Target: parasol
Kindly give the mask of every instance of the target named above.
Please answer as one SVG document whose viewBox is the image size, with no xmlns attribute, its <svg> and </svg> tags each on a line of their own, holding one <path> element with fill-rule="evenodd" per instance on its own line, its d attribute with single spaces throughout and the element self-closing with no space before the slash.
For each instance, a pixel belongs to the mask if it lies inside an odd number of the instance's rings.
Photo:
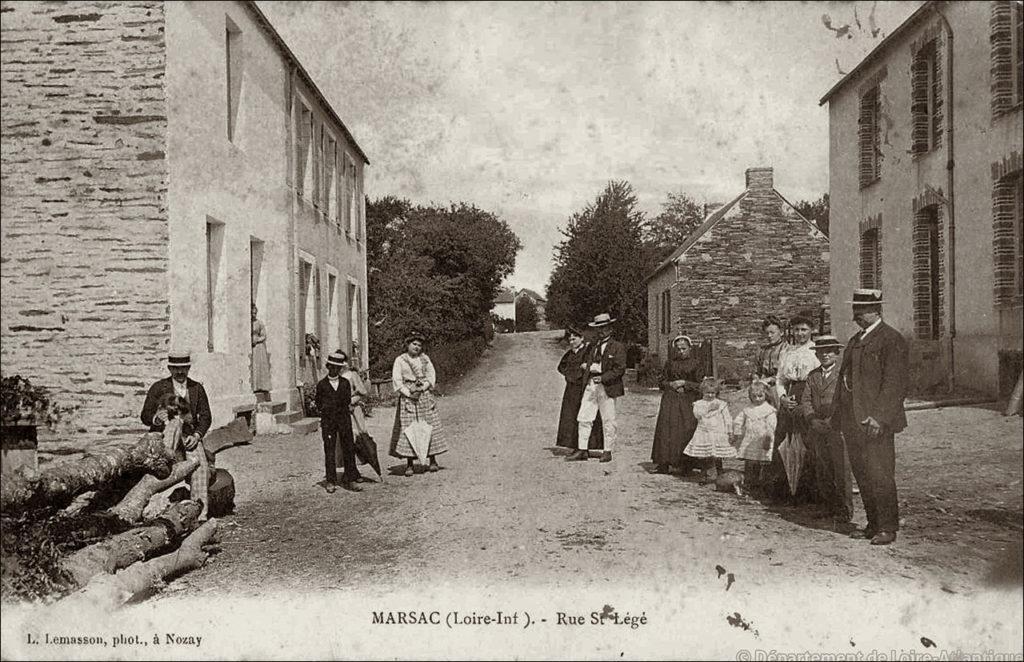
<svg viewBox="0 0 1024 662">
<path fill-rule="evenodd" d="M 799 433 L 793 432 L 778 446 L 777 450 L 784 466 L 790 490 L 791 496 L 796 494 L 798 484 L 806 452 L 806 448 Z"/>
<path fill-rule="evenodd" d="M 427 463 L 432 430 L 432 427 L 426 421 L 420 420 L 416 420 L 407 427 L 404 432 L 411 447 L 419 460 L 423 463 Z"/>
<path fill-rule="evenodd" d="M 375 471 L 383 483 L 383 476 L 380 467 L 376 443 L 368 433 L 363 432 L 355 436 L 355 454 L 360 463 L 369 464 Z"/>
</svg>

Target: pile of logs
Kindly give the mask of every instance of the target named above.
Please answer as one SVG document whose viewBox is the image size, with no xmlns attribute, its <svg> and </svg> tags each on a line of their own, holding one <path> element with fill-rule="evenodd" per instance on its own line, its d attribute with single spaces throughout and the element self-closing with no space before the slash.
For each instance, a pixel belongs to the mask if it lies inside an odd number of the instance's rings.
<svg viewBox="0 0 1024 662">
<path fill-rule="evenodd" d="M 63 601 L 85 601 L 112 609 L 160 585 L 163 580 L 204 565 L 218 529 L 216 520 L 199 522 L 203 504 L 189 499 L 170 504 L 157 516 L 148 520 L 143 517 L 153 497 L 186 479 L 199 466 L 195 458 L 175 462 L 170 436 L 181 433 L 170 423 L 164 433 L 148 433 L 133 445 L 115 448 L 57 465 L 35 474 L 16 473 L 0 485 L 0 513 L 3 519 L 4 591 L 17 594 L 18 581 L 8 581 L 10 573 L 38 571 L 39 558 L 15 558 L 18 554 L 39 557 L 38 549 L 52 550 L 54 568 L 47 570 L 59 579 L 50 596 L 4 595 L 8 598 L 66 596 Z M 26 540 L 43 540 L 27 554 Z"/>
</svg>

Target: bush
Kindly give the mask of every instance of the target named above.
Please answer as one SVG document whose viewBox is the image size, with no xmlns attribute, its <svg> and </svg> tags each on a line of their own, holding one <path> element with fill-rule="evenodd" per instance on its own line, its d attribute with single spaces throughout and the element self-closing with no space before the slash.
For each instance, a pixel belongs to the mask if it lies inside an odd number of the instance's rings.
<svg viewBox="0 0 1024 662">
<path fill-rule="evenodd" d="M 47 388 L 32 385 L 28 379 L 17 375 L 0 378 L 0 419 L 6 424 L 14 423 L 32 425 L 44 425 L 52 429 L 69 418 L 78 409 L 78 405 L 60 405 L 52 401 L 50 392 Z"/>
<path fill-rule="evenodd" d="M 432 348 L 428 353 L 435 368 L 438 386 L 442 389 L 451 382 L 456 380 L 470 370 L 476 363 L 486 347 L 486 341 L 482 338 L 471 338 L 449 343 Z"/>
</svg>

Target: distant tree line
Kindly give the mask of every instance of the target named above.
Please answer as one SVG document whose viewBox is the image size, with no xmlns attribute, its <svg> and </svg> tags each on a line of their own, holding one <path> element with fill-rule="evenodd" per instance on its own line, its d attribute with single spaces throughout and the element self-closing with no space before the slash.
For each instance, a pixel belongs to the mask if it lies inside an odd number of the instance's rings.
<svg viewBox="0 0 1024 662">
<path fill-rule="evenodd" d="M 380 378 L 389 376 L 393 359 L 404 349 L 403 341 L 409 331 L 416 329 L 429 336 L 428 351 L 442 378 L 462 373 L 475 362 L 491 332 L 490 309 L 503 279 L 512 273 L 521 242 L 503 219 L 470 203 L 460 202 L 448 205 L 414 205 L 408 199 L 387 196 L 366 202 L 368 284 L 369 351 L 371 377 Z"/>
</svg>

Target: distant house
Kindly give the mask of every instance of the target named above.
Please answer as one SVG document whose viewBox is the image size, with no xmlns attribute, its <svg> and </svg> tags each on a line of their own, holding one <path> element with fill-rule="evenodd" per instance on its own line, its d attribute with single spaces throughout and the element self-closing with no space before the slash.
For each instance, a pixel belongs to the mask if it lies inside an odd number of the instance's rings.
<svg viewBox="0 0 1024 662">
<path fill-rule="evenodd" d="M 990 2 L 926 2 L 820 99 L 828 105 L 830 123 L 831 297 L 841 338 L 854 333 L 846 302 L 855 287 L 875 287 L 883 290 L 885 319 L 910 340 L 912 385 L 919 392 L 961 385 L 992 395 L 1011 391 L 1021 369 L 1024 284 L 1024 228 L 1022 224 L 1024 115 L 1024 19 L 1021 3 L 1001 0 Z"/>
<path fill-rule="evenodd" d="M 203 382 L 210 398 L 215 427 L 257 406 L 251 379 L 251 303 L 266 326 L 272 398 L 289 420 L 302 414 L 298 382 L 323 368 L 305 354 L 305 334 L 316 334 L 323 350 L 346 349 L 359 367 L 367 367 L 366 266 L 363 179 L 367 158 L 338 115 L 255 2 L 140 2 L 90 4 L 87 8 L 52 2 L 3 3 L 2 130 L 2 360 L 5 375 L 18 373 L 52 390 L 60 403 L 82 405 L 76 424 L 89 436 L 128 434 L 140 429 L 139 414 L 148 384 L 167 375 L 166 355 L 172 343 L 192 350 L 192 376 Z"/>
<path fill-rule="evenodd" d="M 515 305 L 516 293 L 513 289 L 502 288 L 496 297 L 491 312 L 500 318 L 515 321 L 516 317 L 515 312 Z"/>
<path fill-rule="evenodd" d="M 786 318 L 803 311 L 819 316 L 828 294 L 829 243 L 827 237 L 774 189 L 772 167 L 746 170 L 746 190 L 714 211 L 674 252 L 647 277 L 648 307 L 648 350 L 664 359 L 670 339 L 681 332 L 699 341 L 714 339 L 715 363 L 720 379 L 743 379 L 751 375 L 761 339 L 761 321 L 770 313 Z"/>
<path fill-rule="evenodd" d="M 528 298 L 536 308 L 538 324 L 545 323 L 545 313 L 546 299 L 534 291 L 523 287 L 516 295 L 516 299 L 524 297 Z"/>
</svg>

